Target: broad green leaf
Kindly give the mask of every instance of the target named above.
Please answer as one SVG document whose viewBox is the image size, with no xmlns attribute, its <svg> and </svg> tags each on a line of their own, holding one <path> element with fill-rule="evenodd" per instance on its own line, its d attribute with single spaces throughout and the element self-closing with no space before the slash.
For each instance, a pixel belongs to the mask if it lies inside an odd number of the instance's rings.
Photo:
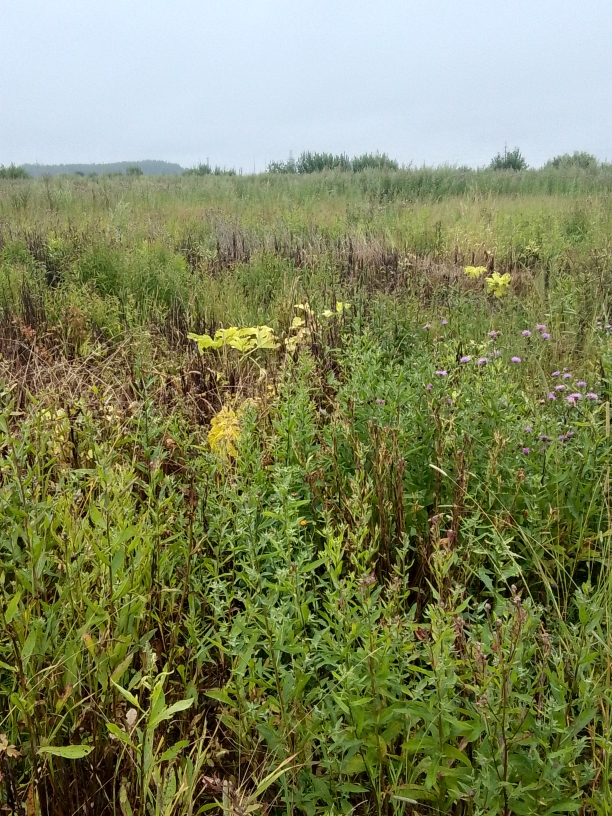
<svg viewBox="0 0 612 816">
<path fill-rule="evenodd" d="M 362 773 L 365 769 L 364 759 L 360 753 L 356 753 L 342 764 L 342 773 L 350 776 Z"/>
<path fill-rule="evenodd" d="M 38 749 L 38 754 L 47 754 L 73 760 L 83 758 L 92 752 L 93 747 L 84 745 L 72 745 L 63 747 L 59 746 L 43 746 Z"/>
</svg>

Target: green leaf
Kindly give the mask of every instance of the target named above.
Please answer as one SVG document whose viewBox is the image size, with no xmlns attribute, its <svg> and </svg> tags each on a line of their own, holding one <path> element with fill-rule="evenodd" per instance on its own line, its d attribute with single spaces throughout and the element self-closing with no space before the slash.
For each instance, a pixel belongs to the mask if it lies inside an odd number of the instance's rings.
<svg viewBox="0 0 612 816">
<path fill-rule="evenodd" d="M 111 683 L 123 697 L 135 707 L 142 710 L 138 701 L 136 697 L 130 692 L 121 686 L 117 683 L 111 678 Z"/>
<path fill-rule="evenodd" d="M 124 782 L 122 782 L 119 795 L 121 811 L 122 811 L 122 816 L 133 816 L 133 812 L 130 804 L 128 798 L 126 787 Z"/>
<path fill-rule="evenodd" d="M 37 639 L 37 633 L 35 629 L 32 629 L 27 638 L 23 648 L 21 655 L 22 662 L 25 666 L 28 662 L 35 648 Z"/>
<path fill-rule="evenodd" d="M 189 708 L 194 702 L 193 698 L 188 698 L 177 702 L 172 705 L 165 708 L 150 720 L 148 726 L 150 729 L 154 729 L 162 722 L 171 718 L 174 714 Z"/>
<path fill-rule="evenodd" d="M 176 743 L 165 751 L 160 757 L 160 761 L 169 761 L 175 758 L 182 750 L 184 748 L 189 745 L 189 740 L 181 740 Z"/>
<path fill-rule="evenodd" d="M 230 706 L 233 706 L 234 704 L 227 692 L 223 689 L 212 689 L 205 692 L 206 696 L 212 699 Z"/>
<path fill-rule="evenodd" d="M 119 680 L 133 661 L 134 654 L 130 653 L 116 666 L 111 675 L 111 681 L 115 683 Z"/>
<path fill-rule="evenodd" d="M 73 760 L 83 758 L 91 753 L 94 747 L 83 745 L 72 745 L 63 747 L 59 746 L 43 746 L 38 749 L 38 754 L 47 754 Z"/>
<path fill-rule="evenodd" d="M 9 624 L 13 619 L 17 611 L 22 592 L 18 591 L 11 599 L 8 604 L 5 611 L 4 615 L 6 623 Z"/>
<path fill-rule="evenodd" d="M 110 722 L 106 724 L 108 732 L 125 744 L 135 749 L 135 747 L 129 737 L 129 735 L 115 724 Z"/>
<path fill-rule="evenodd" d="M 104 517 L 95 505 L 91 505 L 89 511 L 89 515 L 91 520 L 95 526 L 101 529 L 106 529 L 106 521 Z"/>
<path fill-rule="evenodd" d="M 582 809 L 582 803 L 578 800 L 565 800 L 555 804 L 544 812 L 542 816 L 552 816 L 552 814 L 574 812 L 576 812 Z"/>
<path fill-rule="evenodd" d="M 361 773 L 366 770 L 364 760 L 361 754 L 356 753 L 345 762 L 342 766 L 342 773 L 349 776 Z"/>
</svg>

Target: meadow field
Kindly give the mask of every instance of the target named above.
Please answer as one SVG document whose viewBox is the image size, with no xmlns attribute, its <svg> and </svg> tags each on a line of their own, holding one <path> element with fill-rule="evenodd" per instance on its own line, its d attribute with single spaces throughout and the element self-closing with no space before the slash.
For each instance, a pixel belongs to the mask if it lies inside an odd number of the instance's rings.
<svg viewBox="0 0 612 816">
<path fill-rule="evenodd" d="M 273 814 L 487 815 L 612 814 L 612 530 L 610 484 L 612 360 L 612 165 L 519 171 L 417 169 L 156 177 L 0 179 L 0 814 L 170 816 Z"/>
</svg>

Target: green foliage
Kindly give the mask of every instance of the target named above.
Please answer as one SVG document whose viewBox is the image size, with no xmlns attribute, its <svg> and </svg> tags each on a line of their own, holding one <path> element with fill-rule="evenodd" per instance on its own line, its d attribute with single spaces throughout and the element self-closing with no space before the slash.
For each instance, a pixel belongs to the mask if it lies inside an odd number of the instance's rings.
<svg viewBox="0 0 612 816">
<path fill-rule="evenodd" d="M 228 170 L 215 165 L 214 170 L 207 161 L 206 163 L 201 163 L 193 168 L 183 171 L 183 176 L 206 176 L 210 175 L 221 176 L 235 176 L 237 172 L 233 169 Z"/>
<path fill-rule="evenodd" d="M 525 159 L 522 155 L 519 148 L 517 146 L 514 150 L 508 151 L 506 147 L 503 154 L 499 153 L 492 160 L 490 164 L 490 169 L 495 170 L 508 170 L 519 171 L 527 169 L 527 163 Z"/>
<path fill-rule="evenodd" d="M 548 163 L 557 169 L 562 168 L 577 167 L 583 169 L 596 169 L 599 164 L 597 158 L 593 155 L 583 151 L 577 151 L 572 154 L 565 154 L 557 156 Z"/>
<path fill-rule="evenodd" d="M 451 169 L 240 177 L 183 177 L 164 184 L 118 178 L 32 180 L 0 187 L 0 809 L 21 813 L 110 813 L 173 816 L 210 812 L 438 814 L 609 813 L 612 584 L 609 405 L 612 383 L 610 208 L 605 169 L 553 168 L 516 174 Z M 31 192 L 23 209 L 10 198 L 23 187 Z"/>
<path fill-rule="evenodd" d="M 397 162 L 391 159 L 385 154 L 364 154 L 351 159 L 345 154 L 320 153 L 307 151 L 302 153 L 297 160 L 291 158 L 286 162 L 271 162 L 267 169 L 269 173 L 294 174 L 308 174 L 321 172 L 325 170 L 335 170 L 359 172 L 370 169 L 398 171 L 399 166 Z"/>
<path fill-rule="evenodd" d="M 7 167 L 0 165 L 0 179 L 26 179 L 30 177 L 29 175 L 23 167 L 19 167 L 12 164 Z"/>
</svg>

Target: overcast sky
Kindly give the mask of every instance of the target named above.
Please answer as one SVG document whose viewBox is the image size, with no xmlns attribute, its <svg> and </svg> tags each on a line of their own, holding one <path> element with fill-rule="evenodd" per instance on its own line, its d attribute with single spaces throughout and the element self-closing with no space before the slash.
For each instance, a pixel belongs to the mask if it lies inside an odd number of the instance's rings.
<svg viewBox="0 0 612 816">
<path fill-rule="evenodd" d="M 612 0 L 0 0 L 0 164 L 28 162 L 54 163 L 165 159 L 189 166 L 209 158 L 212 164 L 263 170 L 266 162 L 310 149 L 355 154 L 380 150 L 402 162 L 484 164 L 505 145 L 520 147 L 530 164 L 537 165 L 556 154 L 581 149 L 612 160 Z"/>
</svg>

